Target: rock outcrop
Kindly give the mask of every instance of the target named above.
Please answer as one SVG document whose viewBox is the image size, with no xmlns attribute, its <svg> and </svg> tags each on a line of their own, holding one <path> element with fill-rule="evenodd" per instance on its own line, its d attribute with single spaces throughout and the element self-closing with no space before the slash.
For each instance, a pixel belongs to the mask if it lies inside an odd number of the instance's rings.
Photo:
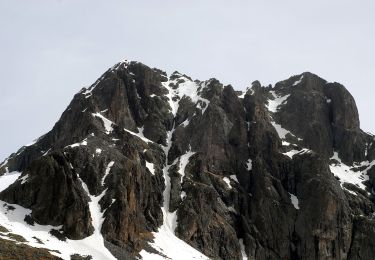
<svg viewBox="0 0 375 260">
<path fill-rule="evenodd" d="M 181 247 L 182 257 L 186 252 L 213 259 L 345 259 L 371 259 L 375 252 L 373 242 L 375 238 L 375 203 L 374 196 L 375 174 L 375 154 L 374 137 L 361 130 L 355 101 L 345 87 L 337 83 L 329 83 L 308 71 L 278 83 L 273 87 L 264 87 L 256 80 L 245 93 L 240 93 L 214 79 L 198 81 L 176 72 L 168 77 L 164 71 L 150 68 L 141 63 L 124 61 L 117 64 L 102 75 L 91 87 L 82 89 L 74 98 L 52 130 L 30 145 L 11 155 L 0 167 L 0 173 L 6 176 L 11 172 L 22 172 L 21 176 L 0 194 L 0 199 L 7 203 L 19 205 L 32 211 L 24 219 L 30 224 L 57 226 L 59 239 L 81 240 L 94 235 L 101 237 L 106 248 L 118 259 L 130 259 L 151 256 L 175 258 L 169 247 Z M 160 243 L 160 238 L 176 240 L 176 244 Z"/>
</svg>

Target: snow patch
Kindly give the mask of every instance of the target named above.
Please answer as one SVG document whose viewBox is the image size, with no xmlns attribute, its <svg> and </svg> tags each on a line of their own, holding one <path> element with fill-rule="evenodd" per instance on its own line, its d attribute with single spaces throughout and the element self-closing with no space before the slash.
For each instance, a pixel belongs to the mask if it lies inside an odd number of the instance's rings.
<svg viewBox="0 0 375 260">
<path fill-rule="evenodd" d="M 244 99 L 244 98 L 246 94 L 246 92 L 243 92 L 242 94 L 238 96 L 238 98 L 243 99 Z"/>
<path fill-rule="evenodd" d="M 103 187 L 104 185 L 104 183 L 106 178 L 110 172 L 110 171 L 114 164 L 114 161 L 112 161 L 107 165 L 103 178 L 102 176 L 102 179 L 101 183 Z"/>
<path fill-rule="evenodd" d="M 348 189 L 344 187 L 341 187 L 348 192 L 353 195 L 356 195 L 357 197 L 357 193 L 354 191 Z"/>
<path fill-rule="evenodd" d="M 182 182 L 183 178 L 185 175 L 185 169 L 190 159 L 190 157 L 194 155 L 196 153 L 191 151 L 191 147 L 188 152 L 183 155 L 179 158 L 179 169 L 178 171 L 181 177 L 180 182 Z"/>
<path fill-rule="evenodd" d="M 73 148 L 81 146 L 87 146 L 87 139 L 85 139 L 81 142 L 70 145 L 69 145 L 64 148 L 70 148 L 68 147 Z M 47 152 L 48 154 L 48 151 Z"/>
<path fill-rule="evenodd" d="M 143 260 L 164 260 L 168 259 L 177 260 L 190 260 L 195 259 L 208 260 L 208 258 L 198 251 L 183 241 L 177 238 L 168 228 L 163 225 L 158 231 L 159 232 L 154 233 L 154 241 L 149 244 L 155 249 L 168 257 L 168 258 L 163 257 L 158 254 L 151 253 L 144 250 L 141 251 L 140 254 Z"/>
<path fill-rule="evenodd" d="M 290 95 L 280 96 L 276 95 L 275 91 L 270 91 L 271 95 L 275 98 L 274 99 L 270 99 L 269 98 L 268 103 L 266 106 L 269 111 L 274 113 L 277 112 L 277 111 L 281 105 L 285 104 Z"/>
<path fill-rule="evenodd" d="M 171 141 L 172 136 L 175 129 L 173 127 L 173 130 L 167 132 L 167 146 L 163 147 L 164 152 L 166 156 L 165 165 L 165 167 L 163 167 L 163 173 L 165 184 L 165 188 L 163 194 L 164 201 L 162 209 L 163 215 L 163 224 L 161 228 L 159 228 L 159 232 L 162 228 L 163 229 L 170 232 L 174 235 L 174 231 L 177 224 L 176 217 L 176 212 L 169 212 L 170 195 L 171 187 L 170 179 L 169 174 L 169 168 L 174 165 L 177 161 L 175 160 L 172 164 L 168 165 L 168 154 L 171 147 L 172 142 Z"/>
<path fill-rule="evenodd" d="M 181 195 L 180 196 L 182 201 L 186 196 L 187 196 L 185 191 L 181 191 Z"/>
<path fill-rule="evenodd" d="M 98 79 L 91 87 L 87 88 L 83 88 L 81 92 L 81 94 L 83 94 L 84 95 L 86 99 L 90 97 L 91 95 L 92 97 L 92 92 L 93 90 L 99 82 L 100 79 Z"/>
<path fill-rule="evenodd" d="M 281 139 L 285 139 L 287 134 L 292 134 L 290 135 L 294 136 L 291 132 L 282 127 L 281 125 L 274 122 L 271 122 L 271 123 L 275 129 Z"/>
<path fill-rule="evenodd" d="M 51 149 L 50 147 L 47 151 L 42 154 L 42 156 L 46 156 L 51 150 Z M 43 152 L 43 151 L 42 150 L 42 152 Z"/>
<path fill-rule="evenodd" d="M 31 146 L 35 144 L 38 140 L 39 138 L 32 141 L 32 142 L 25 145 L 23 146 L 26 147 Z"/>
<path fill-rule="evenodd" d="M 12 184 L 20 177 L 22 173 L 14 171 L 15 172 L 8 172 L 1 176 L 0 177 L 0 192 L 4 190 L 10 186 Z"/>
<path fill-rule="evenodd" d="M 106 134 L 110 134 L 113 130 L 112 124 L 113 126 L 114 124 L 114 123 L 99 113 L 93 113 L 91 114 L 95 117 L 97 117 L 101 119 L 103 123 L 105 128 Z"/>
<path fill-rule="evenodd" d="M 277 122 L 271 121 L 271 123 L 275 129 L 280 139 L 285 139 L 287 134 L 289 134 L 294 137 L 297 138 L 298 141 L 302 141 L 303 139 L 298 137 L 293 134 L 288 130 L 284 128 L 279 124 L 275 123 Z"/>
<path fill-rule="evenodd" d="M 250 88 L 252 87 L 248 87 L 247 86 L 246 91 L 242 92 L 243 93 L 239 95 L 238 98 L 243 99 L 244 99 L 244 98 L 246 94 L 253 95 L 254 93 L 254 91 Z"/>
<path fill-rule="evenodd" d="M 248 160 L 246 163 L 247 169 L 248 171 L 252 170 L 252 161 L 253 160 L 249 159 Z"/>
<path fill-rule="evenodd" d="M 291 202 L 295 208 L 295 209 L 299 210 L 300 209 L 299 206 L 299 201 L 296 195 L 295 195 L 291 193 L 289 193 L 291 201 Z"/>
<path fill-rule="evenodd" d="M 228 211 L 238 215 L 238 213 L 233 206 L 228 206 L 230 207 L 226 207 Z"/>
<path fill-rule="evenodd" d="M 368 162 L 368 161 L 360 163 L 359 167 L 367 167 L 362 171 L 358 171 L 360 170 L 355 171 L 356 167 L 345 165 L 347 164 L 343 163 L 339 157 L 337 152 L 334 152 L 334 154 L 332 158 L 331 156 L 331 160 L 335 160 L 330 165 L 330 169 L 334 176 L 338 177 L 342 188 L 343 186 L 344 182 L 353 184 L 362 189 L 365 190 L 365 186 L 363 182 L 369 179 L 367 172 L 370 169 L 374 166 L 375 166 L 375 160 L 371 163 Z"/>
<path fill-rule="evenodd" d="M 0 166 L 0 168 L 4 166 L 8 163 L 9 158 L 7 158 L 7 160 L 6 158 Z"/>
<path fill-rule="evenodd" d="M 243 239 L 239 239 L 240 249 L 241 247 L 242 260 L 248 260 L 248 258 L 246 254 L 245 245 L 244 247 Z"/>
<path fill-rule="evenodd" d="M 235 182 L 239 183 L 236 175 L 230 175 L 230 179 L 234 180 Z"/>
<path fill-rule="evenodd" d="M 181 126 L 186 127 L 189 125 L 190 122 L 187 118 L 182 124 L 181 122 Z"/>
<path fill-rule="evenodd" d="M 155 171 L 154 164 L 152 163 L 150 163 L 146 161 L 146 165 L 147 169 L 151 172 L 152 175 L 155 175 Z"/>
<path fill-rule="evenodd" d="M 292 159 L 294 155 L 299 154 L 311 153 L 312 151 L 306 148 L 301 149 L 303 150 L 294 150 L 294 149 L 285 153 L 282 153 L 285 155 L 291 158 Z"/>
<path fill-rule="evenodd" d="M 155 143 L 149 139 L 145 137 L 144 138 L 143 130 L 143 126 L 142 128 L 138 128 L 139 133 L 136 133 L 129 130 L 125 128 L 123 129 L 127 132 L 139 138 L 143 141 L 147 143 L 149 143 L 147 142 Z"/>
<path fill-rule="evenodd" d="M 230 179 L 228 177 L 224 177 L 223 180 L 227 185 L 229 189 L 232 189 L 233 188 L 230 183 Z"/>
<path fill-rule="evenodd" d="M 100 155 L 102 151 L 102 149 L 98 148 L 97 147 L 95 151 L 96 153 L 96 154 Z"/>
<path fill-rule="evenodd" d="M 104 245 L 104 239 L 100 231 L 104 220 L 104 211 L 102 211 L 99 202 L 105 194 L 106 190 L 104 190 L 101 194 L 97 196 L 91 195 L 89 191 L 87 186 L 79 176 L 78 177 L 81 182 L 83 188 L 87 194 L 90 198 L 89 207 L 90 213 L 92 220 L 92 226 L 94 227 L 94 231 L 92 235 L 81 240 L 78 241 L 85 244 L 93 249 L 96 249 L 97 252 L 93 251 L 96 254 L 91 253 L 86 254 L 88 255 L 92 255 L 94 259 L 116 259 L 109 251 Z M 110 168 L 114 162 L 110 162 L 107 167 L 106 172 L 101 181 L 103 185 L 106 176 L 109 172 Z"/>
<path fill-rule="evenodd" d="M 21 185 L 25 184 L 27 181 L 29 176 L 27 173 L 26 175 L 19 179 L 20 181 L 21 179 Z"/>
<path fill-rule="evenodd" d="M 302 75 L 298 80 L 294 82 L 292 86 L 296 86 L 302 82 L 304 75 Z"/>
<path fill-rule="evenodd" d="M 180 74 L 180 77 L 175 79 L 164 82 L 162 84 L 168 91 L 167 97 L 170 105 L 172 114 L 175 116 L 177 113 L 179 105 L 179 102 L 184 96 L 189 97 L 194 104 L 199 105 L 199 107 L 202 111 L 202 115 L 205 112 L 210 102 L 210 101 L 204 98 L 199 95 L 199 89 L 206 86 L 209 82 L 203 82 L 199 84 Z M 169 85 L 171 84 L 178 85 L 177 89 L 172 89 Z M 183 78 L 184 82 L 178 82 Z"/>
</svg>

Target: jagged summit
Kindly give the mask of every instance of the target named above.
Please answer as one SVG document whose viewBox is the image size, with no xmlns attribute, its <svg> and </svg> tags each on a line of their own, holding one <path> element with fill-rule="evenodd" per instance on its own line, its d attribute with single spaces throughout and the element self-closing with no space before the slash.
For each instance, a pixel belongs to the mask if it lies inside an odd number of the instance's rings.
<svg viewBox="0 0 375 260">
<path fill-rule="evenodd" d="M 353 98 L 341 84 L 328 82 L 309 72 L 294 76 L 275 85 L 264 87 L 257 81 L 243 94 L 213 78 L 205 81 L 193 80 L 188 76 L 175 71 L 169 76 L 164 72 L 135 61 L 122 61 L 108 70 L 92 85 L 77 93 L 52 130 L 1 163 L 0 224 L 11 232 L 25 237 L 27 245 L 39 248 L 41 244 L 56 256 L 68 259 L 75 254 L 92 256 L 96 259 L 312 259 L 371 259 L 375 251 L 371 243 L 375 237 L 374 211 L 375 157 L 374 137 L 360 130 L 357 108 Z"/>
</svg>

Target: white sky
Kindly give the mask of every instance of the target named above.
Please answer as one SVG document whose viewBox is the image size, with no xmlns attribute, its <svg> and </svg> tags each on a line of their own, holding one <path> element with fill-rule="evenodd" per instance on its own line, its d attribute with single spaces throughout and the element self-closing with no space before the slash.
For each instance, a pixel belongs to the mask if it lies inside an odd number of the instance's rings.
<svg viewBox="0 0 375 260">
<path fill-rule="evenodd" d="M 0 0 L 0 161 L 12 152 L 51 129 L 73 97 L 82 87 L 92 84 L 108 67 L 125 58 L 140 61 L 148 65 L 171 72 L 176 70 L 202 80 L 215 77 L 225 84 L 231 84 L 237 89 L 243 89 L 257 78 L 264 85 L 282 80 L 305 71 L 310 71 L 330 81 L 337 81 L 345 85 L 356 99 L 360 114 L 362 128 L 366 131 L 375 132 L 375 122 L 372 116 L 375 105 L 375 92 L 372 77 L 375 73 L 375 1 L 322 0 L 310 1 L 292 0 L 233 1 L 207 0 L 203 1 L 157 0 L 109 0 L 105 1 L 83 0 L 56 1 L 50 0 Z"/>
</svg>

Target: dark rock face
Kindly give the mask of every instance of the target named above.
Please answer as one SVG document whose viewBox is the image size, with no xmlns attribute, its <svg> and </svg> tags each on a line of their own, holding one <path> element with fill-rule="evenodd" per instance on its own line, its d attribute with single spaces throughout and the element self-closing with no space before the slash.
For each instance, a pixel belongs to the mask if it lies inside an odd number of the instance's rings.
<svg viewBox="0 0 375 260">
<path fill-rule="evenodd" d="M 19 180 L 0 193 L 1 200 L 23 206 L 33 210 L 27 221 L 63 227 L 58 232 L 71 239 L 81 239 L 92 234 L 98 227 L 93 224 L 89 203 L 92 198 L 100 198 L 99 204 L 104 220 L 99 228 L 108 249 L 119 259 L 137 258 L 142 249 L 169 257 L 167 251 L 162 251 L 151 242 L 166 225 L 164 210 L 171 214 L 177 224 L 171 233 L 212 259 L 242 259 L 244 254 L 250 259 L 371 259 L 375 252 L 372 242 L 375 238 L 374 212 L 375 158 L 374 137 L 360 130 L 358 113 L 354 99 L 344 87 L 337 83 L 329 83 L 315 75 L 307 72 L 278 83 L 273 87 L 263 87 L 256 80 L 243 96 L 230 86 L 224 86 L 217 80 L 193 81 L 188 76 L 175 72 L 168 78 L 165 73 L 136 62 L 122 62 L 110 69 L 89 88 L 78 93 L 51 131 L 37 140 L 35 144 L 20 149 L 17 154 L 12 154 L 0 168 L 0 172 L 17 171 L 23 172 Z M 363 178 L 350 184 L 346 174 Z"/>
<path fill-rule="evenodd" d="M 337 185 L 336 181 L 328 169 L 320 160 L 317 156 L 303 155 L 298 157 L 294 160 L 293 167 L 295 171 L 295 185 L 296 195 L 301 199 L 301 208 L 295 222 L 295 235 L 299 242 L 298 254 L 300 257 L 304 256 L 308 259 L 312 258 L 323 259 L 345 259 L 349 248 L 350 248 L 352 221 L 351 223 L 350 209 L 344 193 Z"/>
<path fill-rule="evenodd" d="M 275 85 L 275 93 L 289 94 L 288 102 L 278 110 L 277 120 L 278 118 L 281 124 L 303 139 L 303 145 L 326 156 L 331 156 L 334 149 L 338 152 L 342 160 L 351 164 L 355 161 L 363 161 L 365 157 L 364 151 L 365 137 L 359 127 L 359 120 L 358 113 L 354 99 L 346 89 L 341 85 L 337 83 L 329 83 L 315 75 L 310 73 L 305 73 L 301 75 L 301 82 L 294 87 L 292 83 L 299 79 L 294 77 Z"/>
<path fill-rule="evenodd" d="M 357 217 L 354 219 L 353 234 L 353 241 L 349 255 L 349 259 L 372 259 L 374 255 L 373 252 L 374 244 L 374 240 L 373 238 L 375 234 L 374 224 L 375 224 L 373 219 L 368 219 L 361 217 Z"/>
<path fill-rule="evenodd" d="M 40 224 L 47 225 L 47 224 L 56 226 L 63 225 L 63 231 L 67 233 L 70 238 L 77 239 L 81 239 L 91 234 L 92 230 L 90 214 L 88 206 L 88 198 L 83 189 L 75 173 L 71 170 L 67 160 L 63 154 L 57 152 L 33 161 L 26 171 L 22 174 L 26 181 L 20 179 L 9 187 L 7 192 L 1 193 L 1 199 L 10 203 L 20 205 L 32 209 L 32 213 L 31 218 Z"/>
</svg>

